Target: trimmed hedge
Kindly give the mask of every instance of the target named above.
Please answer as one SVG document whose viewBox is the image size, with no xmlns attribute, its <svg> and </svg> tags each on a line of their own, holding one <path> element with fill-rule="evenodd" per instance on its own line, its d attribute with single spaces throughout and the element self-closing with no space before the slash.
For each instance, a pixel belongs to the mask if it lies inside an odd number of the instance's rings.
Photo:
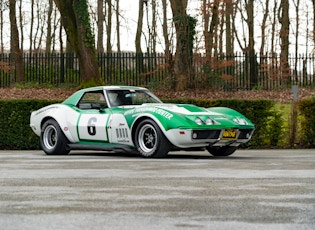
<svg viewBox="0 0 315 230">
<path fill-rule="evenodd" d="M 208 107 L 219 106 L 228 107 L 236 110 L 248 117 L 255 125 L 256 130 L 251 141 L 242 147 L 252 147 L 256 148 L 272 146 L 277 146 L 283 126 L 280 119 L 281 115 L 274 110 L 274 102 L 269 100 L 223 100 L 173 99 L 164 99 L 164 103 L 177 103 L 194 104 L 203 107 Z M 39 139 L 33 132 L 29 126 L 29 120 L 31 112 L 47 105 L 61 102 L 59 101 L 35 100 L 0 100 L 0 149 L 39 149 Z"/>
<path fill-rule="evenodd" d="M 58 101 L 34 100 L 26 100 L 0 100 L 0 149 L 6 149 L 19 150 L 23 149 L 27 150 L 32 149 L 39 149 L 39 139 L 33 132 L 29 125 L 29 121 L 31 112 L 45 106 L 50 104 L 60 102 Z"/>
<path fill-rule="evenodd" d="M 314 147 L 315 145 L 315 97 L 310 97 L 310 98 L 299 101 L 298 106 L 299 112 L 300 110 L 301 120 L 301 144 L 306 146 L 309 147 Z"/>
</svg>

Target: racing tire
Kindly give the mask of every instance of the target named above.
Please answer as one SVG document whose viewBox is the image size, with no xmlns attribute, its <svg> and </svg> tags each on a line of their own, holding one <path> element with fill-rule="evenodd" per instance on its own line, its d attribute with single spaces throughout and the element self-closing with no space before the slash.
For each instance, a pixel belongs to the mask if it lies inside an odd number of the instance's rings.
<svg viewBox="0 0 315 230">
<path fill-rule="evenodd" d="M 135 145 L 137 150 L 141 155 L 141 156 L 149 158 L 150 157 L 154 157 L 158 158 L 165 157 L 168 153 L 170 150 L 170 143 L 162 132 L 158 125 L 153 121 L 149 119 L 144 119 L 146 120 L 141 121 L 137 127 L 135 133 Z"/>
<path fill-rule="evenodd" d="M 57 122 L 55 120 L 51 119 L 45 122 L 42 127 L 41 132 L 40 139 L 40 143 L 41 147 L 46 154 L 49 155 L 64 155 L 69 154 L 70 150 L 68 146 L 68 141 Z"/>
<path fill-rule="evenodd" d="M 234 153 L 237 149 L 237 147 L 233 146 L 229 146 L 213 147 L 210 146 L 205 148 L 209 151 L 208 152 L 214 156 L 228 156 Z"/>
</svg>

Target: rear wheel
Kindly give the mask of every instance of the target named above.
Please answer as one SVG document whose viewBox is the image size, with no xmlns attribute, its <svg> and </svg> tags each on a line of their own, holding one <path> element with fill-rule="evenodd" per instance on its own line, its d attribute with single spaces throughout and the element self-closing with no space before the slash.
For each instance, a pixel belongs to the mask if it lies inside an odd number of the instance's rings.
<svg viewBox="0 0 315 230">
<path fill-rule="evenodd" d="M 155 122 L 149 119 L 148 119 L 141 121 L 139 125 L 137 126 L 135 134 L 135 145 L 139 153 L 144 157 L 165 157 L 169 151 L 170 149 L 170 144 L 169 142 L 164 135 L 161 130 Z"/>
<path fill-rule="evenodd" d="M 45 122 L 42 127 L 40 138 L 40 143 L 41 147 L 47 155 L 63 155 L 67 154 L 71 151 L 70 150 L 67 145 L 68 141 L 56 121 L 52 119 L 50 119 Z"/>
<path fill-rule="evenodd" d="M 210 154 L 212 154 L 214 156 L 228 156 L 232 154 L 236 151 L 237 147 L 233 146 L 227 146 L 211 147 L 210 146 L 206 148 Z"/>
</svg>

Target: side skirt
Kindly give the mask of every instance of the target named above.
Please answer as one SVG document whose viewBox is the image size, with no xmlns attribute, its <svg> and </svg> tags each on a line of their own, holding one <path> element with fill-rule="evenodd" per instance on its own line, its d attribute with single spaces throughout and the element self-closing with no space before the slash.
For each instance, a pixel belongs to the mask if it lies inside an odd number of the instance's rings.
<svg viewBox="0 0 315 230">
<path fill-rule="evenodd" d="M 135 149 L 125 145 L 109 145 L 105 146 L 97 145 L 77 144 L 68 144 L 68 147 L 72 150 L 92 150 L 109 151 L 120 152 L 133 153 L 137 153 L 137 151 Z"/>
</svg>

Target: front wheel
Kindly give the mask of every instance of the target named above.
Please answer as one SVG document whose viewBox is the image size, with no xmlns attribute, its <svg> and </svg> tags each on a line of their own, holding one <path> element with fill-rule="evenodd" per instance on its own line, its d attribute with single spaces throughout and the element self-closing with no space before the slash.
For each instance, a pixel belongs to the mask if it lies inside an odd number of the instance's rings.
<svg viewBox="0 0 315 230">
<path fill-rule="evenodd" d="M 50 119 L 45 122 L 42 127 L 41 132 L 40 139 L 40 143 L 41 147 L 47 155 L 64 155 L 69 153 L 70 151 L 67 145 L 68 141 L 56 121 L 52 119 Z"/>
<path fill-rule="evenodd" d="M 139 125 L 137 126 L 135 134 L 135 145 L 139 153 L 144 157 L 165 157 L 169 151 L 170 149 L 170 144 L 169 142 L 164 135 L 161 130 L 155 122 L 149 119 L 148 119 L 141 121 Z"/>
<path fill-rule="evenodd" d="M 236 151 L 237 147 L 233 146 L 228 146 L 212 147 L 210 146 L 206 148 L 210 154 L 212 154 L 214 156 L 228 156 L 232 154 Z"/>
</svg>

